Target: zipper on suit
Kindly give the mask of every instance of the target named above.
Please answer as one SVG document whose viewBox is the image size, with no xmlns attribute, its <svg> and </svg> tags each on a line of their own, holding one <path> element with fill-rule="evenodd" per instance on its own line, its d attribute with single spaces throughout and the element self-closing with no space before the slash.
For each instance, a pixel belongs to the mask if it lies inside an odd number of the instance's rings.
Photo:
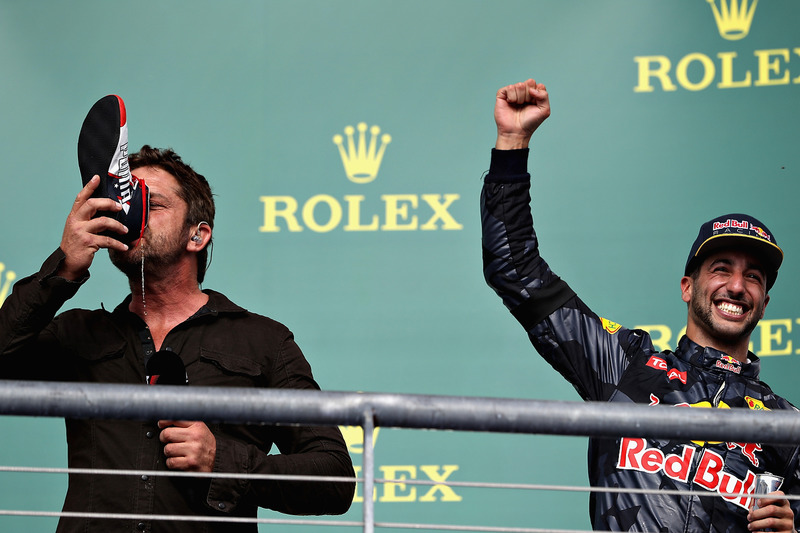
<svg viewBox="0 0 800 533">
<path fill-rule="evenodd" d="M 719 388 L 715 394 L 712 400 L 712 406 L 715 408 L 719 407 L 719 403 L 723 392 L 726 386 L 726 382 L 723 378 L 723 380 Z"/>
</svg>

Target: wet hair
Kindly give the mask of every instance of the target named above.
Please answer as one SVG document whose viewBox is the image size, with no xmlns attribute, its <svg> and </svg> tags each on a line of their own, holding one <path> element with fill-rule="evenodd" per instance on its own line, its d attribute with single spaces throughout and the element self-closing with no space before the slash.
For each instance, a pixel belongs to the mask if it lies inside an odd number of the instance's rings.
<svg viewBox="0 0 800 533">
<path fill-rule="evenodd" d="M 195 226 L 202 222 L 206 222 L 213 231 L 214 224 L 215 208 L 212 191 L 205 177 L 198 173 L 170 148 L 164 149 L 154 148 L 145 144 L 138 152 L 129 155 L 129 165 L 132 170 L 143 167 L 154 167 L 162 169 L 175 177 L 179 187 L 179 195 L 186 203 L 188 208 L 185 223 L 187 227 Z M 212 239 L 198 254 L 197 282 L 202 284 L 208 264 L 208 249 L 212 246 L 213 234 Z"/>
</svg>

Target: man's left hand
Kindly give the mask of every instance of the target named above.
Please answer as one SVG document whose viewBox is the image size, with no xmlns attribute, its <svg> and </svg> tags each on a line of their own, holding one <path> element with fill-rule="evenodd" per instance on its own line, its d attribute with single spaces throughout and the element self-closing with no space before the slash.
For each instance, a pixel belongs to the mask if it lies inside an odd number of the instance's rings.
<svg viewBox="0 0 800 533">
<path fill-rule="evenodd" d="M 784 494 L 781 490 L 758 500 L 759 508 L 748 513 L 748 531 L 772 531 L 784 533 L 794 533 L 794 515 L 787 499 L 781 498 Z"/>
<path fill-rule="evenodd" d="M 170 469 L 199 472 L 212 472 L 216 453 L 216 439 L 205 423 L 194 421 L 177 421 L 162 420 L 157 423 L 161 430 L 160 441 L 165 444 L 164 451 L 166 458 L 166 466 Z"/>
</svg>

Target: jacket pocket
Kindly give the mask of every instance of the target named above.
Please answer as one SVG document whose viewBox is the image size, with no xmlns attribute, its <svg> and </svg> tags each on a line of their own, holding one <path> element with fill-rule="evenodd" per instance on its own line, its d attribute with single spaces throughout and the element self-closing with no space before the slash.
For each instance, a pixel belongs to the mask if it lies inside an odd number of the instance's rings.
<svg viewBox="0 0 800 533">
<path fill-rule="evenodd" d="M 256 382 L 262 374 L 261 366 L 253 358 L 235 354 L 211 350 L 207 348 L 201 348 L 199 360 L 187 367 L 189 375 L 190 384 L 208 386 L 224 386 L 235 387 L 240 386 L 251 387 L 256 386 Z"/>
<path fill-rule="evenodd" d="M 64 346 L 74 357 L 88 363 L 94 363 L 110 359 L 123 358 L 127 343 L 123 334 L 105 312 L 100 310 L 90 312 L 75 310 L 64 314 L 64 318 L 59 320 L 59 334 L 63 339 Z"/>
<path fill-rule="evenodd" d="M 72 337 L 68 347 L 69 352 L 73 355 L 75 364 L 70 373 L 74 374 L 76 381 L 106 383 L 144 383 L 143 366 L 141 380 L 136 372 L 131 371 L 130 364 L 125 357 L 127 343 L 116 328 L 106 328 L 106 324 L 100 324 L 82 338 Z"/>
<path fill-rule="evenodd" d="M 87 343 L 83 343 L 72 347 L 73 353 L 79 358 L 90 364 L 97 363 L 108 360 L 122 358 L 124 354 L 125 346 L 124 340 L 111 345 L 92 345 Z"/>
</svg>

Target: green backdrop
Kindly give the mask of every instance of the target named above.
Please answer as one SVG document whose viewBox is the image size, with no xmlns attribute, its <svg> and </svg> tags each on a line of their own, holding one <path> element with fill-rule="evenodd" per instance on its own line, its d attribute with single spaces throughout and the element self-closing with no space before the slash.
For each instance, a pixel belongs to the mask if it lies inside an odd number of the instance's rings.
<svg viewBox="0 0 800 533">
<path fill-rule="evenodd" d="M 624 325 L 652 327 L 655 338 L 673 346 L 686 317 L 678 285 L 689 246 L 702 222 L 721 213 L 746 211 L 766 222 L 787 254 L 764 321 L 753 337 L 755 353 L 765 356 L 763 378 L 796 404 L 800 345 L 797 276 L 800 246 L 795 210 L 800 164 L 797 128 L 800 117 L 800 6 L 795 0 L 761 0 L 741 26 L 717 19 L 708 0 L 348 1 L 238 1 L 36 2 L 1 0 L 0 5 L 0 264 L 0 300 L 13 278 L 32 274 L 59 242 L 64 219 L 80 186 L 75 147 L 81 122 L 92 103 L 107 93 L 121 94 L 128 106 L 130 145 L 171 146 L 210 180 L 217 198 L 216 243 L 205 286 L 221 290 L 239 304 L 289 325 L 325 389 L 578 400 L 577 393 L 536 355 L 523 332 L 482 279 L 478 196 L 495 134 L 492 113 L 496 89 L 532 76 L 548 85 L 554 114 L 536 135 L 531 158 L 535 216 L 545 258 L 598 313 Z M 375 448 L 378 477 L 586 485 L 584 438 L 380 430 Z M 434 489 L 398 484 L 378 489 L 378 520 L 532 527 L 588 528 L 587 494 Z M 65 467 L 65 443 L 60 419 L 3 418 L 0 464 Z M 0 474 L 0 509 L 59 510 L 66 485 L 65 476 Z M 101 255 L 72 306 L 115 306 L 126 294 L 125 281 Z M 367 183 L 350 181 L 336 141 L 353 127 L 356 152 L 362 122 L 367 144 L 376 125 L 376 177 Z M 0 518 L 2 531 L 52 531 L 54 519 Z M 359 501 L 344 518 L 360 519 Z"/>
</svg>

